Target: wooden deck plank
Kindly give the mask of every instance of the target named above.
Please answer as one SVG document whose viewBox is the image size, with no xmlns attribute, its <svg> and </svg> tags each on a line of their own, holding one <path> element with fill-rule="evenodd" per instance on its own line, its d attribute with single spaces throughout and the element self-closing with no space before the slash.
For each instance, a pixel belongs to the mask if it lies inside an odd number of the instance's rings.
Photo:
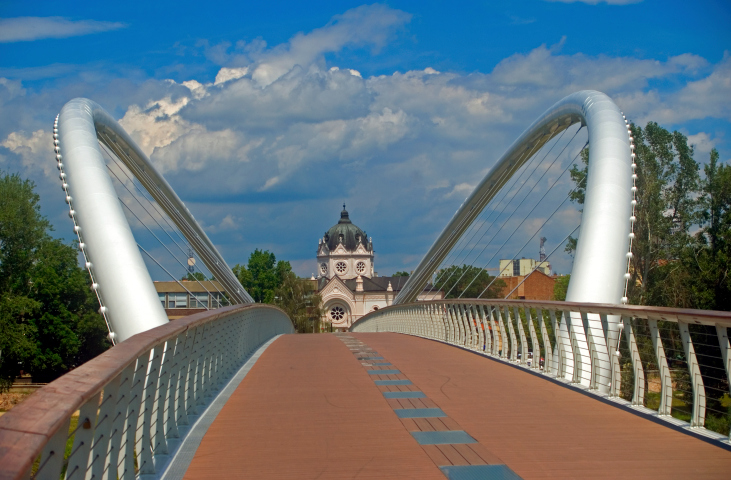
<svg viewBox="0 0 731 480">
<path fill-rule="evenodd" d="M 276 478 L 314 478 L 323 479 L 364 478 L 377 479 L 381 478 L 444 479 L 442 474 L 431 459 L 401 423 L 360 363 L 347 347 L 335 335 L 285 335 L 273 343 L 263 354 L 220 412 L 203 439 L 185 477 L 189 479 Z"/>
<path fill-rule="evenodd" d="M 505 463 L 524 479 L 539 478 L 727 478 L 731 469 L 731 452 L 559 385 L 524 371 L 452 346 L 405 335 L 382 333 L 357 333 L 352 335 L 370 345 L 401 371 L 463 429 L 482 444 L 487 453 L 476 452 L 489 463 Z"/>
</svg>

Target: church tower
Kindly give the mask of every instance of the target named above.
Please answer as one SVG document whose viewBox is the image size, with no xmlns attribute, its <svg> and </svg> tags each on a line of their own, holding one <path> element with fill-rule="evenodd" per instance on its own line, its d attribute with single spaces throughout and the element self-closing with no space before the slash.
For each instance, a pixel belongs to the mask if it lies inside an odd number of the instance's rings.
<svg viewBox="0 0 731 480">
<path fill-rule="evenodd" d="M 374 255 L 372 239 L 368 239 L 365 232 L 351 222 L 344 203 L 340 219 L 337 224 L 333 226 L 320 238 L 317 252 L 318 272 L 318 278 L 325 278 L 330 279 L 336 276 L 342 280 L 352 279 L 359 276 L 369 278 L 374 277 Z"/>
</svg>

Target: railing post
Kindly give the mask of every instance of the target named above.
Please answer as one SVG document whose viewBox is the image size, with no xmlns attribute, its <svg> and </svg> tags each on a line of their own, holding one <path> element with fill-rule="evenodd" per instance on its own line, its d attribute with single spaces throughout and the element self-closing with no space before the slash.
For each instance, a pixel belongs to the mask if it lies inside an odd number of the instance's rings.
<svg viewBox="0 0 731 480">
<path fill-rule="evenodd" d="M 597 347 L 593 330 L 588 320 L 588 316 L 585 312 L 581 312 L 582 322 L 588 326 L 587 331 L 587 337 L 590 357 L 589 360 L 590 377 L 589 388 L 593 390 L 598 390 L 600 381 L 599 376 L 599 361 Z"/>
<path fill-rule="evenodd" d="M 483 334 L 483 342 L 482 350 L 484 353 L 491 354 L 492 350 L 492 334 L 490 328 L 488 317 L 486 315 L 483 305 L 476 305 L 475 307 L 479 313 L 480 319 L 482 324 Z"/>
<path fill-rule="evenodd" d="M 610 364 L 611 374 L 609 395 L 612 397 L 616 397 L 620 395 L 621 377 L 621 368 L 618 355 L 619 351 L 620 333 L 618 329 L 610 325 L 606 315 L 602 314 L 601 316 L 603 324 L 605 322 L 607 326 L 606 333 L 606 343 L 610 360 Z M 615 319 L 618 317 L 614 316 L 612 317 Z"/>
<path fill-rule="evenodd" d="M 693 408 L 691 422 L 691 427 L 703 427 L 705 422 L 706 406 L 706 397 L 704 384 L 695 352 L 693 343 L 690 336 L 688 324 L 682 321 L 678 320 L 678 324 L 682 340 L 688 368 L 691 379 L 693 395 Z"/>
<path fill-rule="evenodd" d="M 67 418 L 62 424 L 57 432 L 51 438 L 45 446 L 41 454 L 39 466 L 34 479 L 45 480 L 57 480 L 61 474 L 65 451 L 65 446 L 68 438 L 70 418 Z"/>
<path fill-rule="evenodd" d="M 136 476 L 135 467 L 135 456 L 136 436 L 140 414 L 140 410 L 151 352 L 149 351 L 138 358 L 132 386 L 131 397 L 128 405 L 126 422 L 125 423 L 126 432 L 124 446 L 124 469 L 121 474 L 120 478 L 133 480 Z"/>
<path fill-rule="evenodd" d="M 517 362 L 517 342 L 514 325 L 510 315 L 509 307 L 505 306 L 504 312 L 506 321 L 508 325 L 508 328 L 510 336 L 510 352 L 509 357 L 510 361 Z"/>
<path fill-rule="evenodd" d="M 583 373 L 587 370 L 582 357 L 582 349 L 579 342 L 577 321 L 582 320 L 579 314 L 577 319 L 573 318 L 570 311 L 564 311 L 564 320 L 568 328 L 571 350 L 573 354 L 573 374 L 571 380 L 572 383 L 581 384 L 584 377 Z M 584 349 L 588 352 L 588 348 Z M 581 328 L 583 330 L 583 324 Z"/>
<path fill-rule="evenodd" d="M 155 473 L 153 458 L 153 453 L 151 449 L 152 444 L 150 431 L 152 415 L 158 388 L 158 382 L 165 342 L 163 342 L 152 349 L 152 359 L 145 383 L 144 390 L 144 403 L 137 421 L 136 430 L 140 432 L 136 439 L 136 443 L 135 447 L 138 458 L 137 462 L 139 467 L 139 474 L 151 474 Z"/>
<path fill-rule="evenodd" d="M 544 373 L 548 374 L 555 375 L 555 371 L 553 368 L 553 355 L 550 338 L 545 325 L 545 318 L 544 320 L 542 309 L 538 308 L 536 312 L 540 326 L 542 336 L 544 352 Z"/>
<path fill-rule="evenodd" d="M 65 478 L 67 480 L 83 480 L 90 462 L 90 455 L 91 449 L 94 439 L 95 429 L 97 421 L 97 414 L 99 410 L 99 403 L 100 395 L 98 393 L 94 395 L 81 407 L 76 430 L 74 434 L 74 440 L 68 462 Z"/>
<path fill-rule="evenodd" d="M 633 331 L 633 326 L 630 318 L 622 316 L 622 320 L 624 327 L 625 336 L 627 342 L 634 373 L 634 384 L 632 405 L 642 406 L 644 403 L 645 376 L 637 343 Z"/>
<path fill-rule="evenodd" d="M 725 325 L 717 324 L 715 326 L 719 343 L 722 358 L 729 386 L 729 390 L 731 394 L 731 343 L 728 336 L 728 329 Z M 731 442 L 731 433 L 729 439 Z"/>
<path fill-rule="evenodd" d="M 120 381 L 124 373 L 118 375 L 104 387 L 102 394 L 102 401 L 100 406 L 94 434 L 91 456 L 89 462 L 90 470 L 82 472 L 81 478 L 85 478 L 88 480 L 92 478 L 101 479 L 102 475 L 106 468 L 109 450 L 109 443 L 115 418 L 115 413 L 117 404 Z"/>
<path fill-rule="evenodd" d="M 508 343 L 507 328 L 504 320 L 502 316 L 502 311 L 500 306 L 496 306 L 495 309 L 497 320 L 499 323 L 501 338 L 501 342 L 499 354 L 501 358 L 505 359 L 508 358 Z"/>
<path fill-rule="evenodd" d="M 114 412 L 112 416 L 113 422 L 109 439 L 110 443 L 103 467 L 98 478 L 115 480 L 121 476 L 118 473 L 118 467 L 121 459 L 123 459 L 121 450 L 123 433 L 125 433 L 125 426 L 127 418 L 128 407 L 130 402 L 134 395 L 132 391 L 136 365 L 136 362 L 132 362 L 123 372 L 119 382 L 118 394 L 115 399 L 115 405 Z"/>
<path fill-rule="evenodd" d="M 647 320 L 650 328 L 651 337 L 658 367 L 661 384 L 661 394 L 660 405 L 657 412 L 662 415 L 670 415 L 672 406 L 672 381 L 663 346 L 658 327 L 657 320 Z"/>
<path fill-rule="evenodd" d="M 533 369 L 540 370 L 540 349 L 535 328 L 529 307 L 524 307 L 524 311 L 526 319 L 528 324 L 532 347 L 532 357 L 531 368 Z"/>
<path fill-rule="evenodd" d="M 523 326 L 522 320 L 520 316 L 520 312 L 518 307 L 513 307 L 513 311 L 516 323 L 517 323 L 520 342 L 520 351 L 521 357 L 519 363 L 522 365 L 527 365 L 528 356 L 527 341 Z"/>
<path fill-rule="evenodd" d="M 569 381 L 573 381 L 574 369 L 574 363 L 573 350 L 570 337 L 568 324 L 570 323 L 568 312 L 561 312 L 561 319 L 560 324 L 552 309 L 550 312 L 554 328 L 554 333 L 556 337 L 557 348 L 559 361 L 557 370 L 559 377 Z"/>
</svg>

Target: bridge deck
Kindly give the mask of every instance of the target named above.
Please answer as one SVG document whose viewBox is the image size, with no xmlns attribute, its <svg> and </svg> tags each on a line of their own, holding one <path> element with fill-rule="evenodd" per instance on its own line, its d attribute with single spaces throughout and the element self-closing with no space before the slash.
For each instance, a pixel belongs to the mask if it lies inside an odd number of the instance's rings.
<svg viewBox="0 0 731 480">
<path fill-rule="evenodd" d="M 395 334 L 383 333 L 338 335 L 286 335 L 272 343 L 228 401 L 206 434 L 184 478 L 237 478 L 444 478 L 472 472 L 477 478 L 513 472 L 524 478 L 726 478 L 731 470 L 731 452 L 725 450 L 496 361 L 436 342 Z M 374 380 L 403 380 L 397 385 L 377 385 Z M 385 398 L 387 392 L 415 392 L 388 396 L 421 398 Z M 378 375 L 370 370 L 398 370 Z"/>
</svg>

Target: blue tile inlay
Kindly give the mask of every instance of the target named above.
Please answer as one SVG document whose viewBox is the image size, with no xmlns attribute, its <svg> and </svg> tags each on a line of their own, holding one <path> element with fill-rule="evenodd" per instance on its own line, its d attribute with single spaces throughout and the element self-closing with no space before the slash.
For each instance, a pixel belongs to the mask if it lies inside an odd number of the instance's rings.
<svg viewBox="0 0 731 480">
<path fill-rule="evenodd" d="M 472 443 L 476 443 L 478 442 L 463 430 L 452 430 L 450 431 L 432 431 L 410 432 L 419 444 L 424 445 L 464 444 Z"/>
<path fill-rule="evenodd" d="M 448 479 L 453 480 L 522 480 L 522 478 L 505 465 L 469 465 L 465 466 L 443 466 L 439 467 Z"/>
<path fill-rule="evenodd" d="M 398 399 L 419 398 L 426 398 L 426 396 L 423 392 L 419 391 L 411 391 L 407 392 L 383 392 L 384 397 L 388 399 Z"/>
<path fill-rule="evenodd" d="M 412 382 L 409 380 L 375 380 L 374 383 L 379 386 L 396 385 L 412 385 Z"/>
<path fill-rule="evenodd" d="M 399 418 L 425 418 L 444 417 L 448 416 L 439 408 L 416 408 L 414 409 L 393 409 Z M 442 433 L 440 432 L 426 432 L 429 433 Z"/>
<path fill-rule="evenodd" d="M 400 371 L 395 369 L 390 369 L 392 370 L 367 370 L 368 373 L 372 375 L 393 375 L 402 373 Z"/>
<path fill-rule="evenodd" d="M 379 362 L 377 363 L 373 363 L 370 365 L 375 366 L 390 366 L 393 364 L 386 362 Z"/>
<path fill-rule="evenodd" d="M 384 360 L 384 358 L 380 356 L 377 356 L 373 357 L 358 357 L 359 360 Z"/>
</svg>

